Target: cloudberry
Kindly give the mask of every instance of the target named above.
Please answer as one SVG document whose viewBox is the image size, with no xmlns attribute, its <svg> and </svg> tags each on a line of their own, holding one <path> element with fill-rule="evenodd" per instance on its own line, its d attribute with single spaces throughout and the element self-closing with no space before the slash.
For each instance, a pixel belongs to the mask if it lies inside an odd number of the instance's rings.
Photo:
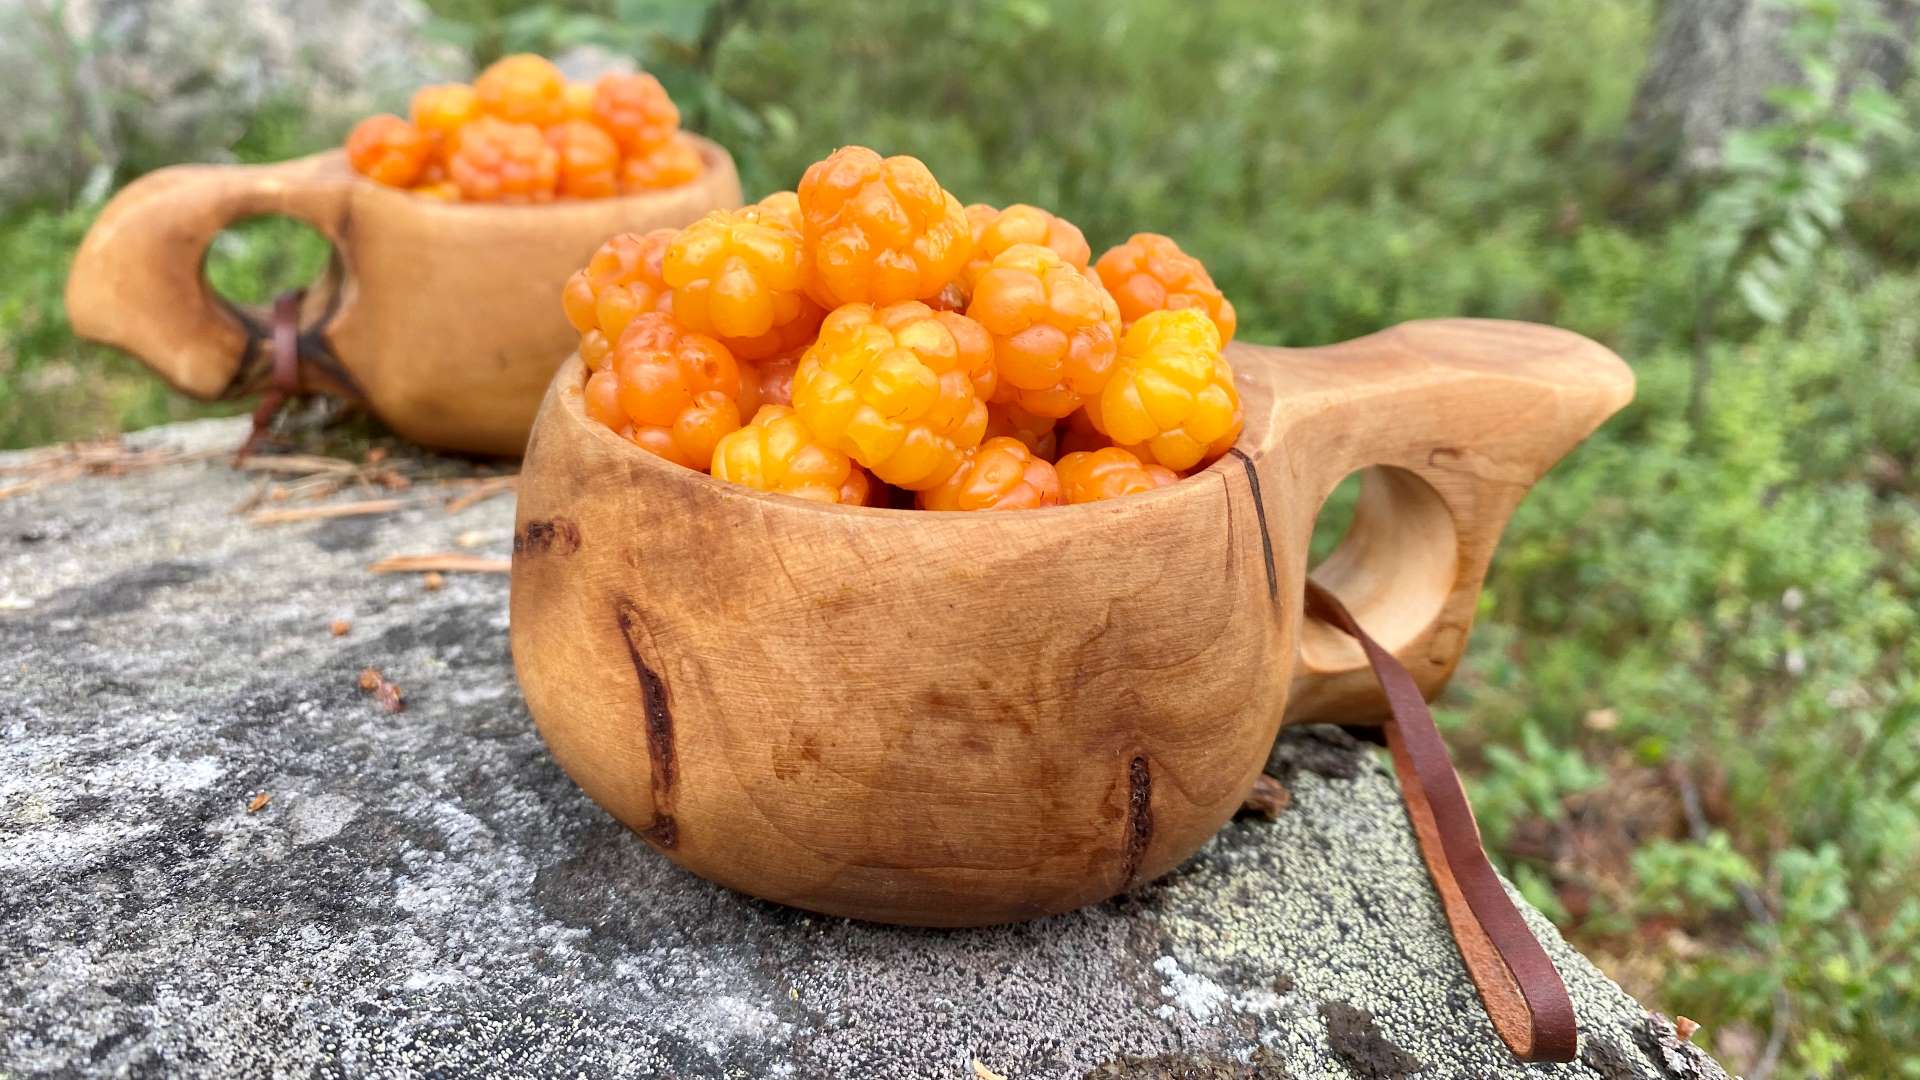
<svg viewBox="0 0 1920 1080">
<path fill-rule="evenodd" d="M 1118 447 L 1108 447 L 1096 451 L 1072 453 L 1063 457 L 1056 465 L 1064 499 L 1069 504 L 1086 503 L 1149 491 L 1176 482 L 1178 475 L 1162 466 L 1144 463 L 1128 450 Z"/>
<path fill-rule="evenodd" d="M 380 184 L 396 187 L 410 187 L 418 178 L 432 154 L 432 145 L 429 139 L 408 122 L 390 114 L 378 114 L 360 121 L 351 132 L 346 143 L 347 156 L 353 168 Z"/>
<path fill-rule="evenodd" d="M 1081 230 L 1073 224 L 1042 209 L 1027 204 L 1014 204 L 1001 211 L 980 203 L 966 206 L 973 242 L 973 254 L 959 276 L 963 287 L 970 294 L 974 282 L 1000 253 L 1017 244 L 1035 244 L 1052 249 L 1069 265 L 1085 272 L 1091 258 L 1090 248 Z"/>
<path fill-rule="evenodd" d="M 1010 437 L 1018 440 L 1037 456 L 1051 461 L 1055 458 L 1058 445 L 1055 419 L 1030 413 L 1015 404 L 990 402 L 988 408 L 988 420 L 985 432 L 987 438 Z"/>
<path fill-rule="evenodd" d="M 798 234 L 804 234 L 804 220 L 796 193 L 791 191 L 778 191 L 767 196 L 749 208 L 764 223 L 781 225 Z"/>
<path fill-rule="evenodd" d="M 613 139 L 598 127 L 586 121 L 571 120 L 547 129 L 548 139 L 559 155 L 559 195 L 571 198 L 604 198 L 618 194 L 620 153 Z"/>
<path fill-rule="evenodd" d="M 738 211 L 716 210 L 683 229 L 668 247 L 663 266 L 664 279 L 672 288 L 675 319 L 690 329 L 720 338 L 737 355 L 753 359 L 773 355 L 803 345 L 819 324 L 823 313 L 805 294 L 801 236 L 781 224 L 764 222 L 753 208 Z"/>
<path fill-rule="evenodd" d="M 636 317 L 619 337 L 609 370 L 617 379 L 617 402 L 632 427 L 631 439 L 645 449 L 676 463 L 707 471 L 716 442 L 741 425 L 737 402 L 741 390 L 740 373 L 735 360 L 720 342 L 677 325 L 669 315 L 655 312 Z M 595 372 L 594 379 L 608 372 Z"/>
<path fill-rule="evenodd" d="M 809 286 L 817 300 L 829 308 L 848 303 L 884 304 L 935 297 L 965 264 L 972 247 L 971 232 L 961 203 L 941 186 L 922 162 L 907 155 L 883 158 L 868 148 L 848 145 L 808 167 L 797 190 L 811 265 Z"/>
<path fill-rule="evenodd" d="M 1233 305 L 1222 295 L 1199 260 L 1183 252 L 1171 238 L 1153 233 L 1136 233 L 1127 242 L 1105 252 L 1096 263 L 1097 273 L 1118 304 L 1124 322 L 1128 327 L 1151 311 L 1198 307 L 1214 321 L 1223 344 L 1232 340 L 1237 325 Z"/>
<path fill-rule="evenodd" d="M 612 351 L 608 337 L 601 330 L 593 329 L 582 335 L 578 351 L 589 370 L 597 371 L 609 368 Z"/>
<path fill-rule="evenodd" d="M 983 436 L 987 411 L 979 389 L 992 379 L 992 346 L 986 331 L 965 317 L 910 301 L 883 308 L 851 303 L 832 311 L 794 374 L 793 402 L 801 418 L 827 444 L 848 453 L 883 481 L 912 490 L 923 490 L 943 481 Z"/>
<path fill-rule="evenodd" d="M 697 146 L 685 135 L 676 135 L 660 146 L 626 156 L 621 167 L 621 192 L 628 193 L 672 188 L 688 183 L 700 176 L 704 168 Z"/>
<path fill-rule="evenodd" d="M 996 400 L 1014 403 L 1038 416 L 1064 417 L 1105 386 L 1113 364 L 1119 333 L 1119 317 L 1114 301 L 1094 278 L 1071 265 L 1052 249 L 1031 244 L 1017 244 L 996 256 L 978 278 L 966 313 L 992 333 L 1000 382 Z"/>
<path fill-rule="evenodd" d="M 530 54 L 518 54 L 505 57 L 492 64 L 475 79 L 474 89 L 481 107 L 488 114 L 513 123 L 524 123 L 542 127 L 558 123 L 566 118 L 566 80 L 557 67 L 543 57 Z"/>
<path fill-rule="evenodd" d="M 1097 450 L 1113 445 L 1112 440 L 1095 428 L 1084 408 L 1075 412 L 1062 422 L 1058 430 L 1058 449 L 1061 456 L 1072 453 Z"/>
<path fill-rule="evenodd" d="M 449 163 L 449 174 L 469 201 L 519 203 L 552 201 L 559 175 L 559 156 L 536 126 L 484 117 L 462 128 Z"/>
<path fill-rule="evenodd" d="M 819 502 L 867 506 L 878 489 L 866 472 L 845 454 L 822 443 L 788 406 L 764 405 L 755 413 L 750 424 L 722 438 L 713 453 L 712 475 L 726 481 Z"/>
<path fill-rule="evenodd" d="M 593 104 L 596 88 L 590 83 L 567 82 L 563 96 L 565 118 L 572 120 L 580 120 L 590 122 L 594 121 Z"/>
<path fill-rule="evenodd" d="M 440 180 L 432 182 L 419 184 L 411 190 L 413 194 L 420 197 L 446 202 L 461 202 L 461 193 L 458 185 L 449 180 Z"/>
<path fill-rule="evenodd" d="M 650 74 L 611 72 L 604 75 L 595 83 L 590 107 L 593 120 L 615 138 L 625 153 L 631 156 L 642 155 L 669 142 L 677 131 L 679 123 L 678 110 L 658 80 Z"/>
<path fill-rule="evenodd" d="M 605 241 L 582 269 L 572 274 L 563 290 L 563 307 L 570 322 L 583 336 L 597 330 L 604 333 L 606 342 L 617 341 L 632 319 L 645 312 L 670 312 L 672 293 L 661 272 L 666 251 L 679 230 L 663 227 L 644 234 L 623 232 Z"/>
<path fill-rule="evenodd" d="M 741 410 L 743 415 L 754 415 L 760 407 L 767 405 L 791 406 L 793 377 L 805 349 L 796 349 L 777 356 L 741 363 Z"/>
<path fill-rule="evenodd" d="M 447 148 L 460 128 L 482 115 L 477 93 L 469 85 L 456 83 L 426 86 L 415 92 L 410 103 L 410 114 L 413 124 L 439 148 Z"/>
<path fill-rule="evenodd" d="M 958 468 L 943 483 L 919 493 L 916 505 L 925 510 L 971 511 L 1031 509 L 1062 504 L 1061 481 L 1053 466 L 1018 440 L 1010 437 L 990 438 L 965 454 Z"/>
<path fill-rule="evenodd" d="M 1100 394 L 1087 400 L 1088 420 L 1117 444 L 1131 448 L 1141 459 L 1179 471 L 1226 452 L 1243 426 L 1241 406 L 1230 369 L 1222 355 L 1219 331 L 1203 311 L 1191 308 L 1150 312 L 1133 324 L 1122 341 L 1112 377 Z"/>
</svg>

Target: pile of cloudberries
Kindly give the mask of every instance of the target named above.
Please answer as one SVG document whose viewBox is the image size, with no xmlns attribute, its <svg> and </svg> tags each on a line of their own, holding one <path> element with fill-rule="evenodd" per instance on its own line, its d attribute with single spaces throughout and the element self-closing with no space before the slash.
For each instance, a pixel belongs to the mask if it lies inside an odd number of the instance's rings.
<svg viewBox="0 0 1920 1080">
<path fill-rule="evenodd" d="M 472 84 L 427 85 L 412 96 L 409 119 L 382 113 L 359 122 L 345 142 L 352 168 L 381 184 L 446 201 L 540 203 L 561 199 L 595 199 L 683 185 L 699 176 L 704 166 L 696 143 L 679 130 L 679 112 L 656 78 L 643 73 L 609 73 L 590 84 L 569 82 L 557 67 L 542 57 L 525 54 L 505 57 L 487 68 Z"/>
<path fill-rule="evenodd" d="M 1138 234 L 1095 260 L 1078 227 L 1031 205 L 962 207 L 919 160 L 849 145 L 809 167 L 795 192 L 780 192 L 744 209 L 715 211 L 685 228 L 615 236 L 564 287 L 564 311 L 581 336 L 586 413 L 632 443 L 672 462 L 745 486 L 824 502 L 961 511 L 1035 508 L 1111 498 L 1163 487 L 1228 451 L 1242 430 L 1242 407 L 1223 349 L 1235 330 L 1235 313 L 1200 263 L 1163 235 Z"/>
</svg>

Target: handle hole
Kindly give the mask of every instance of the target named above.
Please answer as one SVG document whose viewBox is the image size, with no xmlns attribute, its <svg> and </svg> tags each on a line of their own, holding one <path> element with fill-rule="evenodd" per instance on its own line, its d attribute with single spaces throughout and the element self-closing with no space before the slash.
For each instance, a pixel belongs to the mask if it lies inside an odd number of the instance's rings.
<svg viewBox="0 0 1920 1080">
<path fill-rule="evenodd" d="M 1310 576 L 1337 595 L 1366 630 L 1390 651 L 1398 651 L 1428 627 L 1443 609 L 1458 574 L 1458 539 L 1453 518 L 1442 496 L 1415 473 L 1391 466 L 1372 466 L 1345 477 L 1323 505 L 1315 525 Z M 1365 656 L 1352 638 L 1310 618 L 1303 623 L 1300 646 L 1303 665 L 1323 673 L 1364 668 Z"/>
<path fill-rule="evenodd" d="M 304 222 L 284 215 L 260 215 L 236 221 L 212 238 L 203 259 L 203 273 L 211 288 L 231 305 L 244 308 L 263 308 L 282 292 L 304 287 L 312 293 L 322 290 L 321 281 L 338 277 L 337 255 L 323 234 Z"/>
</svg>

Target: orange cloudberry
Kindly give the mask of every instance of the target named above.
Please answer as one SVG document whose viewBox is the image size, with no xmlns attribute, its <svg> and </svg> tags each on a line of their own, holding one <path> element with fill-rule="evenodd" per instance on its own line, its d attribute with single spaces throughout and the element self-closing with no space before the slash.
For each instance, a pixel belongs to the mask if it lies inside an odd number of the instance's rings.
<svg viewBox="0 0 1920 1080">
<path fill-rule="evenodd" d="M 567 119 L 593 122 L 593 106 L 595 87 L 591 83 L 568 82 L 563 93 L 564 114 Z"/>
<path fill-rule="evenodd" d="M 868 505 L 879 487 L 861 467 L 847 456 L 818 439 L 789 406 L 763 405 L 754 415 L 750 424 L 722 438 L 714 451 L 711 472 L 717 478 L 757 489 L 785 494 L 813 501 L 851 505 Z"/>
<path fill-rule="evenodd" d="M 1056 465 L 1064 499 L 1069 504 L 1086 503 L 1149 491 L 1176 482 L 1178 475 L 1163 466 L 1143 463 L 1138 457 L 1121 447 L 1108 447 L 1096 451 L 1072 453 L 1063 457 Z"/>
<path fill-rule="evenodd" d="M 1113 364 L 1120 327 L 1115 302 L 1094 278 L 1071 265 L 1052 249 L 1032 244 L 1017 244 L 998 254 L 977 279 L 967 313 L 992 333 L 1000 382 L 997 400 L 1014 403 L 1038 416 L 1065 417 L 1105 386 Z"/>
<path fill-rule="evenodd" d="M 683 229 L 670 244 L 663 265 L 663 277 L 673 289 L 673 314 L 685 327 L 720 338 L 736 355 L 754 358 L 770 356 L 805 343 L 824 315 L 804 292 L 805 279 L 800 235 L 780 224 L 763 221 L 754 207 L 738 211 L 716 210 Z"/>
<path fill-rule="evenodd" d="M 1012 403 L 990 402 L 988 408 L 988 421 L 985 433 L 987 438 L 1010 437 L 1017 439 L 1037 456 L 1052 461 L 1057 455 L 1058 442 L 1056 431 L 1056 422 L 1053 418 L 1035 415 Z"/>
<path fill-rule="evenodd" d="M 621 166 L 621 192 L 628 193 L 672 188 L 688 183 L 700 176 L 704 167 L 698 148 L 691 139 L 683 135 L 676 135 L 660 146 L 627 156 Z"/>
<path fill-rule="evenodd" d="M 765 197 L 748 209 L 756 212 L 758 219 L 766 223 L 782 225 L 796 233 L 804 234 L 804 220 L 796 193 L 791 191 L 777 191 Z"/>
<path fill-rule="evenodd" d="M 656 77 L 643 73 L 609 72 L 595 83 L 590 107 L 593 120 L 615 138 L 625 154 L 637 156 L 667 144 L 678 130 L 680 113 Z"/>
<path fill-rule="evenodd" d="M 1138 233 L 1122 244 L 1104 253 L 1096 264 L 1096 272 L 1118 304 L 1124 322 L 1128 327 L 1151 311 L 1196 308 L 1204 312 L 1214 321 L 1223 344 L 1232 340 L 1237 325 L 1233 305 L 1223 296 L 1200 261 L 1183 252 L 1171 238 L 1154 233 Z"/>
<path fill-rule="evenodd" d="M 1219 331 L 1204 311 L 1193 308 L 1149 312 L 1133 324 L 1123 338 L 1112 376 L 1100 394 L 1088 399 L 1085 412 L 1093 425 L 1121 446 L 1130 447 L 1142 460 L 1180 471 L 1224 453 L 1238 436 L 1242 425 L 1241 405 L 1230 369 L 1222 355 Z"/>
<path fill-rule="evenodd" d="M 793 403 L 802 420 L 827 444 L 849 454 L 884 481 L 914 491 L 940 484 L 957 467 L 965 451 L 980 443 L 987 421 L 981 389 L 993 380 L 992 345 L 986 332 L 969 318 L 910 301 L 879 309 L 867 304 L 848 304 L 827 315 L 815 344 L 807 351 L 794 375 Z"/>
<path fill-rule="evenodd" d="M 559 155 L 559 195 L 571 198 L 602 198 L 617 195 L 619 188 L 620 153 L 613 139 L 598 127 L 586 121 L 571 120 L 547 129 L 548 140 Z"/>
<path fill-rule="evenodd" d="M 542 128 L 566 119 L 566 80 L 558 68 L 545 58 L 530 54 L 516 54 L 498 60 L 475 78 L 474 89 L 481 108 L 490 115 L 509 122 L 531 124 Z"/>
<path fill-rule="evenodd" d="M 922 162 L 906 155 L 884 158 L 866 147 L 845 146 L 806 169 L 796 195 L 804 219 L 806 244 L 811 263 L 809 285 L 817 301 L 830 308 L 849 303 L 884 304 L 935 297 L 965 263 L 972 248 L 971 232 L 961 203 L 941 186 Z"/>
<path fill-rule="evenodd" d="M 597 331 L 604 335 L 604 343 L 617 341 L 632 319 L 645 312 L 670 312 L 672 293 L 662 274 L 665 252 L 679 230 L 666 227 L 645 233 L 623 233 L 606 240 L 582 269 L 572 274 L 563 290 L 563 308 L 573 327 L 584 335 Z"/>
<path fill-rule="evenodd" d="M 1032 205 L 1014 204 L 1001 210 L 982 204 L 966 206 L 975 250 L 957 280 L 969 295 L 974 282 L 1000 253 L 1017 244 L 1035 244 L 1052 249 L 1069 265 L 1085 272 L 1091 258 L 1091 250 L 1081 230 L 1070 222 Z"/>
<path fill-rule="evenodd" d="M 796 349 L 780 355 L 741 363 L 742 390 L 740 399 L 742 415 L 754 415 L 760 407 L 767 405 L 791 406 L 793 377 L 805 349 Z"/>
<path fill-rule="evenodd" d="M 470 85 L 455 83 L 424 86 L 415 92 L 410 101 L 409 113 L 413 124 L 439 147 L 447 147 L 460 129 L 482 114 L 477 95 Z"/>
<path fill-rule="evenodd" d="M 421 183 L 412 189 L 414 195 L 443 202 L 461 202 L 461 193 L 458 185 L 449 180 L 440 180 L 427 183 Z"/>
<path fill-rule="evenodd" d="M 383 185 L 408 188 L 418 179 L 432 153 L 432 142 L 420 131 L 406 121 L 390 114 L 378 114 L 360 121 L 351 132 L 346 143 L 347 156 L 354 169 Z"/>
<path fill-rule="evenodd" d="M 677 325 L 669 315 L 655 312 L 641 315 L 629 324 L 614 347 L 610 367 L 591 376 L 590 381 L 610 373 L 616 381 L 615 398 L 632 431 L 627 437 L 645 449 L 671 461 L 704 471 L 710 467 L 713 448 L 721 438 L 739 427 L 740 372 L 734 359 L 720 342 Z"/>
<path fill-rule="evenodd" d="M 483 117 L 462 128 L 448 166 L 450 176 L 468 201 L 519 203 L 552 201 L 559 177 L 559 156 L 536 126 Z"/>
<path fill-rule="evenodd" d="M 1007 437 L 988 438 L 977 447 L 967 452 L 956 470 L 943 483 L 918 493 L 917 506 L 926 510 L 971 511 L 1030 509 L 1063 504 L 1060 479 L 1053 465 L 1037 455 L 1018 439 Z"/>
</svg>

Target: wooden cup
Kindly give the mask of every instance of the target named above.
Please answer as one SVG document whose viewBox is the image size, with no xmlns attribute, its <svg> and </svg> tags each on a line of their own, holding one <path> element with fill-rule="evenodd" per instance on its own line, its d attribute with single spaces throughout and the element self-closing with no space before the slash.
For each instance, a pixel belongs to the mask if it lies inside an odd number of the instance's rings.
<svg viewBox="0 0 1920 1080">
<path fill-rule="evenodd" d="M 484 454 L 519 455 L 544 389 L 578 338 L 564 317 L 559 296 L 565 281 L 612 234 L 686 225 L 712 209 L 740 206 L 742 193 L 732 159 L 719 145 L 697 139 L 705 169 L 698 179 L 681 187 L 615 198 L 527 206 L 445 203 L 374 183 L 351 170 L 340 150 L 266 166 L 196 165 L 160 169 L 127 186 L 102 212 L 77 252 L 67 286 L 67 312 L 77 334 L 130 351 L 184 394 L 205 400 L 239 397 L 261 388 L 270 364 L 266 312 L 235 307 L 217 294 L 202 275 L 205 251 L 218 232 L 239 219 L 284 214 L 313 226 L 333 245 L 334 258 L 325 279 L 305 296 L 301 319 L 301 356 L 336 361 L 304 367 L 305 388 L 357 397 L 401 437 L 433 447 Z M 347 377 L 327 377 L 330 365 Z"/>
<path fill-rule="evenodd" d="M 1370 466 L 1349 535 L 1315 573 L 1434 695 L 1460 658 L 1500 528 L 1531 483 L 1632 396 L 1632 372 L 1610 351 L 1569 331 L 1511 322 L 1449 320 L 1412 323 L 1344 344 L 1304 350 L 1232 345 L 1248 421 L 1238 448 L 1197 475 L 1152 493 L 1087 505 L 1006 513 L 924 513 L 819 505 L 724 483 L 643 453 L 584 415 L 579 359 L 558 372 L 538 419 L 522 472 L 512 576 L 512 650 L 526 701 L 555 758 L 588 794 L 673 860 L 705 877 L 770 900 L 832 914 L 923 925 L 986 925 L 1070 910 L 1162 875 L 1198 849 L 1242 804 L 1282 723 L 1381 719 L 1385 704 L 1353 642 L 1302 614 L 1309 539 L 1322 502 L 1345 475 Z"/>
</svg>

